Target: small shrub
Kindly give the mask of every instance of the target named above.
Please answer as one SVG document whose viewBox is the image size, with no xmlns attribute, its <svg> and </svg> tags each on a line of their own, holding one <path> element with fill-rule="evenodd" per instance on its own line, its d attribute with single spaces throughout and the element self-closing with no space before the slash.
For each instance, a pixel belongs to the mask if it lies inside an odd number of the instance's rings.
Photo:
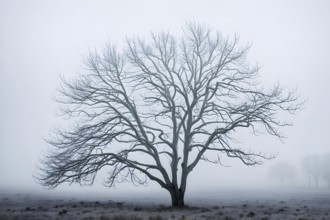
<svg viewBox="0 0 330 220">
<path fill-rule="evenodd" d="M 149 220 L 164 220 L 164 218 L 162 216 L 158 215 L 156 216 L 151 216 L 150 215 Z"/>
<path fill-rule="evenodd" d="M 134 211 L 142 211 L 144 209 L 141 207 L 136 207 L 135 206 Z"/>
<path fill-rule="evenodd" d="M 125 217 L 127 216 L 121 215 L 116 215 L 112 217 L 112 220 L 129 220 Z"/>
<path fill-rule="evenodd" d="M 202 208 L 201 211 L 201 213 L 210 212 L 211 210 L 207 208 Z"/>
<path fill-rule="evenodd" d="M 119 207 L 122 207 L 124 204 L 124 202 L 118 202 L 115 204 Z"/>
<path fill-rule="evenodd" d="M 62 209 L 59 213 L 59 215 L 62 215 L 67 213 L 69 211 L 65 209 Z"/>
<path fill-rule="evenodd" d="M 252 211 L 251 211 L 245 216 L 250 217 L 254 217 L 255 215 L 256 214 Z"/>
</svg>

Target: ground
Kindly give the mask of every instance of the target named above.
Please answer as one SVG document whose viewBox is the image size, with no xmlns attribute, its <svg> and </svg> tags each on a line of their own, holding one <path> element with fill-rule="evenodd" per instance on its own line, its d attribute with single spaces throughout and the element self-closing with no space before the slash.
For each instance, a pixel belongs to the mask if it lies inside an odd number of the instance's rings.
<svg viewBox="0 0 330 220">
<path fill-rule="evenodd" d="M 145 219 L 149 220 L 202 219 L 261 219 L 265 220 L 272 219 L 298 219 L 302 220 L 313 219 L 330 219 L 330 192 L 318 190 L 318 191 L 287 190 L 269 191 L 258 190 L 248 191 L 233 191 L 221 193 L 214 192 L 195 194 L 186 200 L 187 207 L 182 209 L 175 209 L 170 207 L 166 198 L 158 199 L 157 197 L 137 196 L 131 199 L 127 196 L 109 200 L 103 197 L 87 198 L 68 197 L 10 193 L 0 193 L 0 220 L 13 219 L 32 220 L 43 219 L 80 219 L 111 220 L 136 220 Z"/>
</svg>

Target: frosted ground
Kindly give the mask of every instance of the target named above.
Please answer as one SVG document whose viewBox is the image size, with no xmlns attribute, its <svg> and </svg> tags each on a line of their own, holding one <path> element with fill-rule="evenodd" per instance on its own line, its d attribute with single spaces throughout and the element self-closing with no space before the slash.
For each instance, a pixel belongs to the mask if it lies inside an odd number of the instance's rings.
<svg viewBox="0 0 330 220">
<path fill-rule="evenodd" d="M 256 189 L 254 190 L 226 190 L 215 192 L 209 192 L 191 193 L 187 195 L 186 200 L 187 207 L 183 209 L 174 209 L 170 207 L 170 200 L 163 195 L 158 197 L 156 194 L 139 194 L 118 196 L 109 198 L 102 195 L 67 195 L 51 194 L 45 195 L 2 192 L 0 196 L 0 219 L 101 219 L 105 220 L 120 219 L 146 219 L 150 220 L 157 219 L 254 219 L 299 219 L 303 220 L 308 219 L 330 219 L 330 191 L 313 189 L 314 190 L 299 189 L 287 190 L 289 189 L 261 190 Z"/>
</svg>

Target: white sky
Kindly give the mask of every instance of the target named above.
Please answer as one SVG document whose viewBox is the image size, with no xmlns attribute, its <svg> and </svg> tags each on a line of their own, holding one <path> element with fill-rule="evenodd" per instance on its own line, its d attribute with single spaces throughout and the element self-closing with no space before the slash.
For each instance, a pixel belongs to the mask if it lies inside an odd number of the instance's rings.
<svg viewBox="0 0 330 220">
<path fill-rule="evenodd" d="M 329 111 L 330 103 L 329 93 L 330 67 L 330 2 L 326 0 L 268 0 L 202 0 L 165 0 L 161 1 L 151 0 L 91 1 L 74 0 L 70 1 L 22 0 L 1 0 L 0 5 L 0 189 L 9 188 L 42 190 L 32 176 L 35 172 L 38 156 L 48 148 L 42 138 L 47 137 L 51 128 L 59 124 L 59 120 L 55 115 L 59 107 L 52 99 L 60 82 L 59 74 L 69 77 L 81 70 L 82 57 L 87 54 L 89 49 L 100 48 L 109 41 L 119 44 L 123 42 L 126 36 L 148 36 L 150 31 L 168 30 L 174 33 L 180 33 L 181 26 L 193 19 L 210 25 L 226 34 L 240 33 L 242 42 L 254 42 L 250 54 L 251 62 L 257 62 L 263 67 L 260 73 L 263 85 L 270 85 L 278 81 L 290 88 L 297 88 L 302 97 L 308 99 L 305 109 L 292 119 L 295 126 L 284 131 L 288 137 L 284 144 L 277 140 L 268 136 L 260 136 L 251 142 L 271 153 L 280 153 L 279 158 L 298 162 L 303 155 L 314 153 L 320 154 L 330 151 L 329 129 L 330 121 Z M 245 173 L 249 175 L 251 184 L 263 180 L 260 176 L 271 162 L 267 162 L 263 168 L 247 168 L 229 160 L 230 168 L 213 166 L 199 166 L 189 179 L 191 188 L 201 188 L 201 179 L 214 188 L 242 181 Z"/>
</svg>

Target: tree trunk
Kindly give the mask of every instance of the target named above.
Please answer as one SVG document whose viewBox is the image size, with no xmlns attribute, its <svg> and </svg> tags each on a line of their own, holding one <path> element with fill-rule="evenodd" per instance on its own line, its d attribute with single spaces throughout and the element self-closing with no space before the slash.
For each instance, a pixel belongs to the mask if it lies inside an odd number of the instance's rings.
<svg viewBox="0 0 330 220">
<path fill-rule="evenodd" d="M 172 201 L 172 207 L 176 207 L 180 208 L 184 207 L 184 192 L 181 191 L 181 189 L 171 189 L 170 192 L 171 197 Z"/>
</svg>

